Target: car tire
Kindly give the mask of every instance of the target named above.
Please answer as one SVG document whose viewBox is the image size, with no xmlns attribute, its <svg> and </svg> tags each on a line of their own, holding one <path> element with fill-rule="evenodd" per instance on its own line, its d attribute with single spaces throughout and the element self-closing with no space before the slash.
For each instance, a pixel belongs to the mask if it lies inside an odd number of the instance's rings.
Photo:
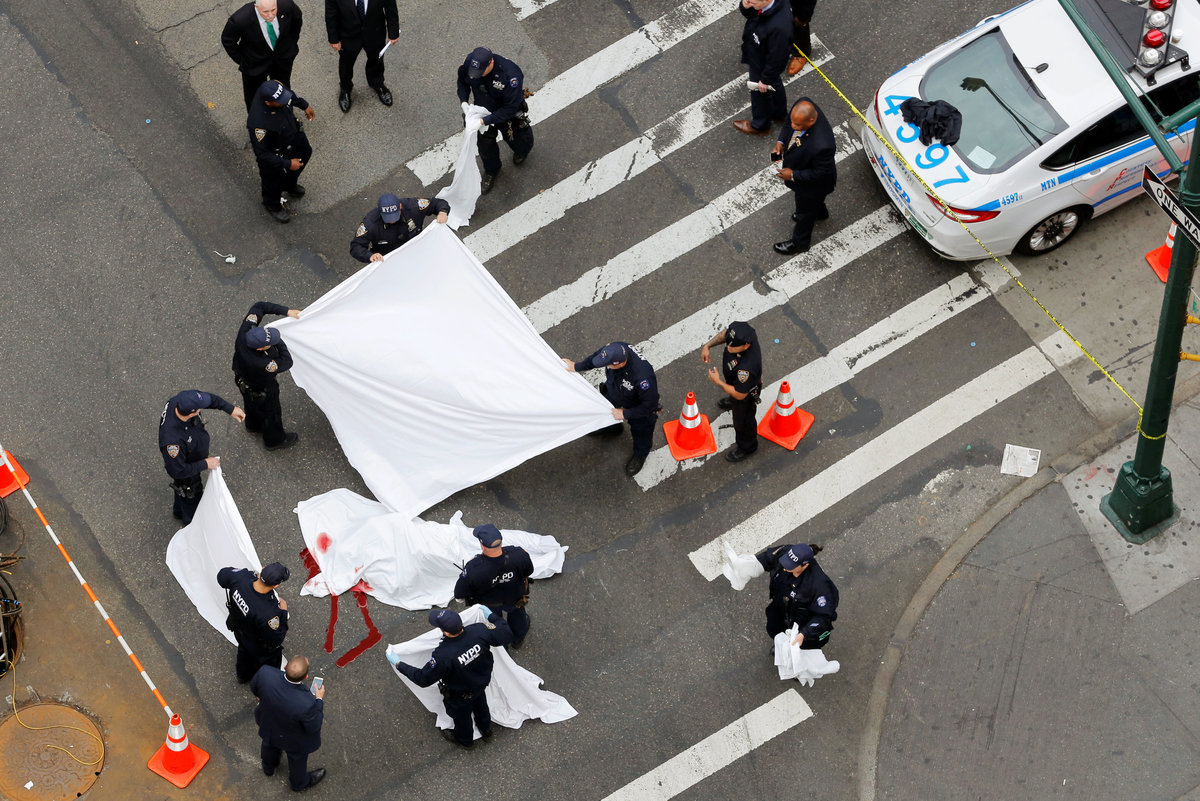
<svg viewBox="0 0 1200 801">
<path fill-rule="evenodd" d="M 1059 247 L 1075 235 L 1091 215 L 1091 207 L 1077 206 L 1061 210 L 1048 216 L 1028 231 L 1015 245 L 1015 250 L 1023 255 L 1032 256 L 1042 255 Z"/>
</svg>

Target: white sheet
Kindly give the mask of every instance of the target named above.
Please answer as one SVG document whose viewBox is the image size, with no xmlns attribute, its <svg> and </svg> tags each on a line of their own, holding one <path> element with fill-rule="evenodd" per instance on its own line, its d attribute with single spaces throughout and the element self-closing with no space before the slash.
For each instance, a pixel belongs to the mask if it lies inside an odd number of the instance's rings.
<svg viewBox="0 0 1200 801">
<path fill-rule="evenodd" d="M 489 709 L 494 723 L 513 729 L 520 728 L 525 720 L 539 719 L 546 723 L 556 723 L 573 717 L 578 713 L 562 696 L 540 689 L 543 679 L 515 663 L 504 647 L 493 647 L 491 651 L 494 661 L 492 680 L 486 690 Z M 387 646 L 386 653 L 398 655 L 401 661 L 416 667 L 425 666 L 442 636 L 440 629 L 432 629 L 411 640 Z M 436 715 L 436 727 L 449 730 L 454 724 L 445 711 L 441 696 L 436 684 L 426 688 L 419 688 L 393 668 L 394 672 L 429 711 Z M 485 620 L 477 605 L 472 606 L 460 613 L 464 626 Z M 480 739 L 480 733 L 475 728 L 474 739 Z"/>
<path fill-rule="evenodd" d="M 343 449 L 374 495 L 392 510 L 411 518 L 457 491 L 497 475 L 545 451 L 612 423 L 611 406 L 580 374 L 570 373 L 500 286 L 445 225 L 433 225 L 380 262 L 371 263 L 302 311 L 299 319 L 286 318 L 272 323 L 288 344 L 295 361 L 290 374 L 326 414 Z"/>
<path fill-rule="evenodd" d="M 448 524 L 424 521 L 389 512 L 383 505 L 342 488 L 303 501 L 295 508 L 306 545 L 322 571 L 306 583 L 301 594 L 319 596 L 344 593 L 361 581 L 366 582 L 368 593 L 382 602 L 412 610 L 443 606 L 453 598 L 454 585 L 465 562 L 480 553 L 480 546 L 458 512 Z M 546 578 L 561 571 L 567 549 L 554 538 L 516 530 L 502 530 L 504 544 L 522 546 L 529 554 L 534 566 L 533 578 Z"/>
<path fill-rule="evenodd" d="M 201 500 L 191 523 L 177 532 L 169 542 L 166 552 L 166 564 L 202 617 L 233 644 L 237 641 L 224 624 L 228 615 L 225 590 L 217 584 L 216 574 L 223 567 L 247 568 L 257 572 L 262 565 L 232 496 L 225 482 L 221 467 L 211 471 Z"/>
<path fill-rule="evenodd" d="M 480 119 L 490 113 L 486 108 L 470 104 L 465 113 L 465 123 L 462 147 L 454 169 L 454 176 L 451 184 L 438 192 L 436 196 L 450 202 L 451 210 L 448 217 L 448 226 L 457 231 L 460 226 L 468 224 L 481 193 L 481 175 L 476 159 L 478 132 L 466 128 L 473 120 Z"/>
<path fill-rule="evenodd" d="M 798 625 L 794 624 L 789 630 L 776 635 L 774 639 L 775 654 L 774 661 L 781 680 L 797 679 L 803 685 L 812 686 L 817 678 L 840 671 L 840 662 L 827 660 L 822 650 L 816 649 L 804 649 L 791 643 L 798 633 Z"/>
<path fill-rule="evenodd" d="M 723 556 L 722 573 L 729 581 L 735 591 L 741 591 L 751 579 L 763 574 L 765 571 L 755 556 L 747 554 L 738 555 L 727 542 L 722 541 Z"/>
</svg>

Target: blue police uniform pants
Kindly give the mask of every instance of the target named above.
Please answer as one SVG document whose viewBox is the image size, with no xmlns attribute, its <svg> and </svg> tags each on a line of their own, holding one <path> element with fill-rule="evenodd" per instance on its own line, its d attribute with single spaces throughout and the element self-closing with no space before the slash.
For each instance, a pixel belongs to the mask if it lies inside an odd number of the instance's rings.
<svg viewBox="0 0 1200 801">
<path fill-rule="evenodd" d="M 246 415 L 245 424 L 247 431 L 262 433 L 265 446 L 272 446 L 283 442 L 285 438 L 280 401 L 279 385 L 275 383 L 264 388 L 265 398 L 255 399 L 251 393 L 241 390 Z"/>
<path fill-rule="evenodd" d="M 644 458 L 648 456 L 652 447 L 654 431 L 656 426 L 657 414 L 652 414 L 646 417 L 628 420 L 633 441 L 633 456 Z"/>
<path fill-rule="evenodd" d="M 813 195 L 810 191 L 802 190 L 794 191 L 796 216 L 791 241 L 800 248 L 807 249 L 811 244 L 811 236 L 815 221 L 827 219 L 829 215 L 825 200 L 826 195 Z"/>
<path fill-rule="evenodd" d="M 278 668 L 282 663 L 283 652 L 282 648 L 264 651 L 251 645 L 246 644 L 244 635 L 239 631 L 234 631 L 238 644 L 235 668 L 238 683 L 248 683 L 261 667 L 269 665 Z"/>
<path fill-rule="evenodd" d="M 731 411 L 736 440 L 736 447 L 741 451 L 748 454 L 755 452 L 758 446 L 756 411 L 757 405 L 753 396 L 747 395 L 746 399 L 738 400 L 734 399 Z"/>
<path fill-rule="evenodd" d="M 525 156 L 531 151 L 534 143 L 532 128 L 525 115 L 519 115 L 502 124 L 489 126 L 488 130 L 478 135 L 478 149 L 484 168 L 484 172 L 490 174 L 498 173 L 502 167 L 497 139 L 498 134 L 503 136 L 504 140 L 513 151 L 515 156 Z"/>
<path fill-rule="evenodd" d="M 288 760 L 289 776 L 289 781 L 292 791 L 299 791 L 305 789 L 309 783 L 309 778 L 307 766 L 308 753 L 286 752 Z M 282 750 L 274 746 L 269 745 L 266 740 L 263 740 L 260 753 L 263 768 L 266 773 L 273 774 L 281 760 Z"/>
<path fill-rule="evenodd" d="M 492 723 L 485 692 L 482 690 L 475 693 L 469 698 L 451 695 L 445 696 L 443 700 L 446 711 L 454 723 L 453 734 L 455 741 L 462 745 L 473 745 L 473 730 L 476 726 L 482 735 L 489 735 L 492 729 Z M 474 727 L 471 718 L 474 717 Z"/>
<path fill-rule="evenodd" d="M 286 159 L 298 158 L 304 163 L 299 170 L 286 172 L 276 169 L 264 169 L 260 167 L 262 202 L 265 208 L 270 211 L 277 211 L 282 209 L 281 198 L 282 193 L 295 188 L 301 174 L 307 165 L 313 152 L 306 135 L 301 131 L 283 155 Z"/>
<path fill-rule="evenodd" d="M 505 618 L 513 634 L 515 643 L 520 644 L 526 637 L 530 628 L 530 619 L 528 614 L 524 608 L 506 607 L 507 608 L 495 610 L 501 612 Z"/>
<path fill-rule="evenodd" d="M 173 490 L 174 501 L 173 502 L 173 514 L 176 518 L 180 519 L 185 526 L 191 523 L 202 496 L 203 488 L 202 483 L 198 488 L 194 498 L 185 498 Z"/>
<path fill-rule="evenodd" d="M 765 93 L 754 90 L 750 90 L 751 102 L 751 126 L 760 131 L 769 129 L 773 121 L 785 119 L 789 113 L 782 75 L 771 85 L 775 91 Z"/>
</svg>

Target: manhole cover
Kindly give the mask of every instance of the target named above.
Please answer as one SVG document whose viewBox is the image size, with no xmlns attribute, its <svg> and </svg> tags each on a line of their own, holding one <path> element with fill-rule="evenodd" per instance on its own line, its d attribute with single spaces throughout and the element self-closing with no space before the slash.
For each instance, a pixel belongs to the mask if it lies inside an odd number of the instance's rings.
<svg viewBox="0 0 1200 801">
<path fill-rule="evenodd" d="M 0 790 L 7 798 L 34 801 L 69 801 L 86 792 L 96 780 L 102 767 L 100 733 L 91 720 L 77 710 L 64 705 L 42 703 L 21 708 L 18 712 L 20 720 L 12 714 L 0 723 Z"/>
</svg>

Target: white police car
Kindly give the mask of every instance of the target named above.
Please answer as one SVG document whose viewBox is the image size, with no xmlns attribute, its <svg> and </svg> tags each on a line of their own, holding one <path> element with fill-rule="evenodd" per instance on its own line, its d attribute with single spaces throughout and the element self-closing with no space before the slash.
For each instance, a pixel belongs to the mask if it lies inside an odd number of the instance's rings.
<svg viewBox="0 0 1200 801">
<path fill-rule="evenodd" d="M 1041 254 L 1060 246 L 1090 219 L 1138 195 L 1143 165 L 1164 176 L 1170 168 L 1057 0 L 1032 0 L 1008 12 L 988 19 L 892 75 L 881 85 L 867 114 L 873 125 L 994 253 Z M 1116 58 L 1154 120 L 1177 112 L 1200 97 L 1200 63 L 1189 65 L 1188 51 L 1194 48 L 1200 58 L 1200 4 L 1195 0 L 1074 0 L 1079 9 Z M 913 229 L 943 257 L 971 261 L 986 256 L 969 235 L 864 126 L 864 149 L 889 197 Z M 912 96 L 925 101 L 945 100 L 961 113 L 961 137 L 953 146 L 920 143 L 916 125 L 904 123 L 900 104 Z M 1185 163 L 1194 120 L 1166 139 Z"/>
</svg>

